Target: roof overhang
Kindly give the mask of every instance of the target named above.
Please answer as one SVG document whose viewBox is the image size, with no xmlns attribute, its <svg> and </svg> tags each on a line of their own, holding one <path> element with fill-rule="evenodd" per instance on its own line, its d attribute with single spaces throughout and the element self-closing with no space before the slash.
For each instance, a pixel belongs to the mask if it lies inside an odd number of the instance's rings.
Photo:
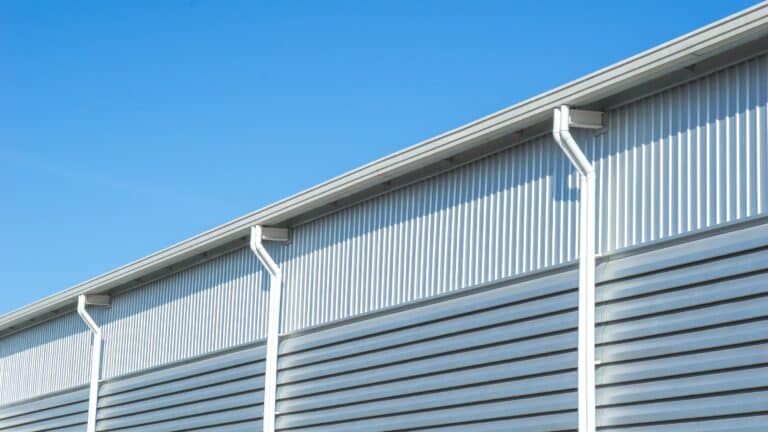
<svg viewBox="0 0 768 432">
<path fill-rule="evenodd" d="M 169 247 L 4 315 L 0 316 L 0 334 L 40 321 L 75 304 L 78 295 L 105 292 L 137 281 L 179 264 L 208 254 L 247 237 L 250 227 L 257 224 L 270 225 L 287 225 L 304 215 L 327 208 L 408 175 L 499 139 L 510 134 L 536 125 L 548 119 L 554 107 L 564 104 L 588 107 L 598 103 L 605 104 L 623 94 L 624 99 L 651 86 L 657 88 L 671 79 L 672 74 L 695 73 L 691 66 L 768 36 L 768 1 L 750 8 L 586 76 L 465 125 L 397 152 Z"/>
</svg>

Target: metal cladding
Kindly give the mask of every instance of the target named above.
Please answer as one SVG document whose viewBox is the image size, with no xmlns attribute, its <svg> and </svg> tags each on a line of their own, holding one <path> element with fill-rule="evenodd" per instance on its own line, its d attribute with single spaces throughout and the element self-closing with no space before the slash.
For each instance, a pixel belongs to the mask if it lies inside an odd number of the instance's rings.
<svg viewBox="0 0 768 432">
<path fill-rule="evenodd" d="M 576 260 L 578 195 L 576 173 L 548 135 L 398 190 L 293 229 L 293 244 L 284 250 L 283 263 L 286 275 L 283 331 L 289 332 Z M 767 101 L 768 57 L 760 56 L 696 80 L 609 110 L 606 130 L 574 133 L 597 170 L 597 253 L 604 255 L 625 248 L 670 238 L 765 213 L 768 187 Z"/>
<path fill-rule="evenodd" d="M 269 245 L 270 252 L 279 262 L 285 275 L 282 333 L 294 332 L 577 260 L 578 189 L 576 173 L 548 135 L 543 136 L 293 228 L 290 245 Z M 630 247 L 675 237 L 765 213 L 767 199 L 768 57 L 762 55 L 695 80 L 608 110 L 606 130 L 576 132 L 576 136 L 597 171 L 597 253 L 604 255 Z M 111 309 L 93 310 L 94 319 L 103 327 L 105 341 L 103 378 L 110 378 L 260 340 L 265 336 L 268 281 L 252 252 L 243 248 L 115 296 Z M 0 342 L 0 371 L 3 375 L 2 401 L 7 402 L 87 383 L 87 332 L 75 316 L 62 318 L 11 335 Z M 16 371 L 25 364 L 38 364 L 51 375 L 39 381 Z M 53 373 L 49 366 L 58 361 L 71 366 L 63 374 Z"/>
<path fill-rule="evenodd" d="M 291 228 L 291 244 L 267 246 L 285 274 L 282 332 L 289 335 L 323 325 L 569 263 L 577 259 L 578 194 L 576 173 L 548 135 L 540 137 Z M 761 55 L 691 81 L 606 110 L 606 129 L 574 133 L 597 170 L 597 254 L 608 255 L 636 246 L 687 235 L 705 229 L 766 214 L 768 195 L 768 57 Z M 254 254 L 245 247 L 114 296 L 112 307 L 92 311 L 104 334 L 103 378 L 110 379 L 258 341 L 265 336 L 268 281 Z M 0 405 L 87 383 L 89 341 L 87 330 L 74 313 L 7 336 L 0 341 Z"/>
<path fill-rule="evenodd" d="M 90 346 L 91 334 L 74 311 L 72 313 L 56 318 L 0 340 L 0 405 L 85 384 L 88 380 L 90 367 Z"/>
<path fill-rule="evenodd" d="M 105 342 L 104 366 L 102 376 L 106 378 L 114 377 L 159 365 L 241 345 L 262 339 L 266 336 L 266 312 L 268 296 L 267 281 L 257 260 L 248 249 L 241 249 L 115 297 L 111 309 L 94 310 L 94 317 L 103 327 Z"/>
<path fill-rule="evenodd" d="M 568 266 L 400 307 L 395 311 L 285 336 L 280 346 L 277 431 L 425 430 L 430 431 L 531 431 L 575 430 L 576 420 L 576 335 L 577 315 L 576 266 Z M 764 329 L 768 314 L 768 217 L 681 240 L 631 251 L 598 264 L 597 291 L 597 422 L 601 431 L 763 431 L 767 422 L 768 350 Z M 197 430 L 259 430 L 261 423 L 264 362 L 264 344 L 253 344 L 118 378 L 106 379 L 101 385 L 97 430 L 144 431 Z M 80 389 L 0 408 L 0 429 L 11 432 L 40 430 L 79 431 L 85 423 L 86 389 Z"/>
</svg>

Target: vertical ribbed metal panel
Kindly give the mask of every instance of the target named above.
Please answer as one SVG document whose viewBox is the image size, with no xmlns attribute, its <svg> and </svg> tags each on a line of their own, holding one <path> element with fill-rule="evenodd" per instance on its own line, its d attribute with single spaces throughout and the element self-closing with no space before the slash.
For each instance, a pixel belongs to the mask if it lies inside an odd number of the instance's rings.
<svg viewBox="0 0 768 432">
<path fill-rule="evenodd" d="M 578 200 L 577 179 L 573 169 L 549 136 L 544 136 L 429 179 L 383 195 L 296 228 L 283 258 L 286 276 L 283 331 L 289 332 L 576 260 Z M 577 131 L 576 136 L 597 170 L 597 252 L 602 254 L 666 239 L 765 213 L 768 163 L 766 137 L 768 61 L 765 55 L 608 111 L 608 129 L 599 132 Z"/>
<path fill-rule="evenodd" d="M 595 162 L 598 173 L 598 251 L 605 253 L 626 247 L 672 237 L 709 227 L 765 213 L 768 160 L 765 134 L 767 107 L 768 57 L 760 56 L 683 85 L 623 106 L 608 113 L 608 131 L 593 137 L 583 132 L 580 137 Z"/>
<path fill-rule="evenodd" d="M 547 138 L 539 138 L 529 143 L 474 162 L 430 179 L 381 196 L 294 229 L 291 246 L 285 249 L 283 260 L 286 275 L 283 331 L 289 332 L 403 303 L 422 299 L 572 260 L 575 256 L 576 246 L 573 236 L 577 212 L 576 178 L 565 158 Z"/>
<path fill-rule="evenodd" d="M 90 369 L 90 351 L 91 335 L 76 313 L 71 313 L 10 335 L 0 340 L 0 405 L 33 397 L 38 395 L 75 387 L 87 383 Z"/>
<path fill-rule="evenodd" d="M 103 309 L 93 308 L 94 319 L 103 327 L 104 339 L 103 378 L 109 378 L 168 363 L 256 341 L 265 337 L 267 288 L 259 262 L 248 248 L 243 248 L 114 297 L 111 308 Z"/>
</svg>

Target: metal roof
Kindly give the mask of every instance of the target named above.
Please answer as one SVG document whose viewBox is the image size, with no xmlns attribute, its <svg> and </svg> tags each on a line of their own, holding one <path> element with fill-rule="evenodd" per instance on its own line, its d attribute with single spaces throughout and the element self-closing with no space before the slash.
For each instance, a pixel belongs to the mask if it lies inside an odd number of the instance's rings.
<svg viewBox="0 0 768 432">
<path fill-rule="evenodd" d="M 256 224 L 274 225 L 285 224 L 301 216 L 333 204 L 352 195 L 364 193 L 379 185 L 407 175 L 516 131 L 532 126 L 548 118 L 553 108 L 562 104 L 588 105 L 642 86 L 671 73 L 768 34 L 768 2 L 764 2 L 554 89 L 460 127 L 424 141 L 349 172 L 152 254 L 18 309 L 0 316 L 0 333 L 43 318 L 50 313 L 75 304 L 76 297 L 80 294 L 102 292 L 124 285 L 195 257 L 247 236 L 249 228 Z"/>
</svg>

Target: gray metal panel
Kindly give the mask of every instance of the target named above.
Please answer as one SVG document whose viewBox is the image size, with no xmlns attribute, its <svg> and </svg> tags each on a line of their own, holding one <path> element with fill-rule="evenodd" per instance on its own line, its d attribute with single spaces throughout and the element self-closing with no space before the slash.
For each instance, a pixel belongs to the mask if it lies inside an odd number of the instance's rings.
<svg viewBox="0 0 768 432">
<path fill-rule="evenodd" d="M 577 211 L 577 194 L 567 188 L 575 185 L 576 178 L 566 159 L 548 139 L 541 139 L 477 161 L 457 169 L 293 229 L 292 244 L 284 250 L 285 295 L 283 331 L 290 332 L 404 303 L 423 299 L 554 265 L 574 259 L 576 247 L 573 237 Z"/>
<path fill-rule="evenodd" d="M 82 388 L 42 398 L 4 406 L 0 408 L 0 430 L 11 432 L 26 432 L 49 431 L 53 430 L 67 432 L 82 431 L 85 427 L 87 414 L 88 388 Z"/>
<path fill-rule="evenodd" d="M 546 273 L 523 282 L 514 280 L 461 296 L 449 296 L 427 305 L 415 304 L 403 310 L 286 338 L 281 345 L 278 398 L 278 429 L 307 431 L 382 430 L 575 430 L 575 274 L 571 271 L 557 274 Z M 648 250 L 641 249 L 600 264 L 598 295 L 598 420 L 601 430 L 654 430 L 763 431 L 768 401 L 768 339 L 764 328 L 768 319 L 768 219 L 751 226 Z"/>
<path fill-rule="evenodd" d="M 576 417 L 576 334 L 576 273 L 570 271 L 526 282 L 505 285 L 463 297 L 453 298 L 395 313 L 285 339 L 281 345 L 278 381 L 278 429 L 307 431 L 412 430 L 418 428 L 448 428 L 461 425 L 468 430 L 514 430 L 539 431 L 571 429 Z"/>
<path fill-rule="evenodd" d="M 354 431 L 415 430 L 529 431 L 576 430 L 576 273 L 570 268 L 499 282 L 470 292 L 453 294 L 428 303 L 414 304 L 394 312 L 322 328 L 282 339 L 278 381 L 278 429 L 286 431 Z M 764 329 L 768 318 L 768 218 L 660 248 L 641 248 L 601 263 L 598 274 L 598 421 L 601 430 L 620 431 L 692 430 L 757 432 L 764 429 L 768 391 L 768 340 Z M 242 431 L 260 427 L 264 348 L 252 346 L 109 380 L 101 385 L 98 431 L 164 431 L 181 430 Z M 13 431 L 78 430 L 84 420 L 86 389 L 0 408 L 0 428 Z"/>
<path fill-rule="evenodd" d="M 657 268 L 650 268 L 646 254 L 628 256 L 608 263 L 606 267 L 620 268 L 623 272 L 605 269 L 604 274 L 622 273 L 620 278 L 604 277 L 597 289 L 598 310 L 597 357 L 602 362 L 598 369 L 598 425 L 609 430 L 649 431 L 654 430 L 759 431 L 765 428 L 765 415 L 768 405 L 768 339 L 765 331 L 768 318 L 768 223 L 753 228 L 690 242 L 653 252 Z M 665 263 L 664 254 L 679 258 Z"/>
<path fill-rule="evenodd" d="M 264 381 L 264 346 L 253 347 L 177 365 L 157 369 L 150 372 L 105 382 L 100 389 L 97 431 L 146 431 L 151 432 L 187 430 L 198 428 L 210 431 L 258 430 L 261 426 L 262 404 Z"/>
<path fill-rule="evenodd" d="M 75 312 L 54 319 L 11 335 L 0 340 L 0 406 L 6 404 L 44 394 L 80 386 L 88 382 L 91 334 Z"/>
<path fill-rule="evenodd" d="M 604 253 L 634 245 L 671 237 L 764 213 L 767 195 L 766 103 L 768 72 L 768 58 L 759 56 L 702 78 L 612 110 L 608 114 L 609 131 L 594 138 L 587 149 L 596 161 L 598 172 L 599 210 L 598 250 Z"/>
<path fill-rule="evenodd" d="M 263 339 L 266 332 L 266 304 L 268 296 L 266 282 L 259 262 L 249 249 L 243 248 L 113 297 L 111 308 L 92 308 L 92 315 L 103 328 L 104 346 L 102 377 L 107 379 L 153 367 L 222 350 Z"/>
</svg>

